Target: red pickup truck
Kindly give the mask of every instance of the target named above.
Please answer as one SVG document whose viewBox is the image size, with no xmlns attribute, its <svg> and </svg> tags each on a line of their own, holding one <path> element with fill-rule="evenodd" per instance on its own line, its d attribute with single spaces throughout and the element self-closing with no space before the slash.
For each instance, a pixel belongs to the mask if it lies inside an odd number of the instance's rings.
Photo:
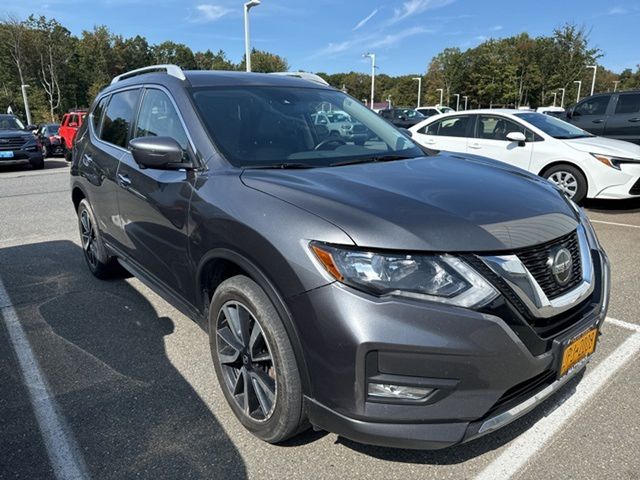
<svg viewBox="0 0 640 480">
<path fill-rule="evenodd" d="M 87 110 L 74 110 L 64 114 L 59 129 L 59 135 L 61 138 L 62 146 L 66 159 L 70 161 L 70 153 L 76 133 L 84 121 L 87 114 Z"/>
</svg>

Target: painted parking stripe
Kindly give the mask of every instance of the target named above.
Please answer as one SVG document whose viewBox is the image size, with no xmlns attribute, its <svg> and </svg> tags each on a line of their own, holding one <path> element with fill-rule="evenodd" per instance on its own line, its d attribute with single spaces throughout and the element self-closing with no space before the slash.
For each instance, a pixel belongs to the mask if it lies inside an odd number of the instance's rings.
<svg viewBox="0 0 640 480">
<path fill-rule="evenodd" d="M 640 229 L 640 226 L 636 225 L 621 223 L 613 222 L 598 220 L 590 219 L 591 223 L 596 223 L 609 225 L 616 226 L 626 227 Z"/>
<path fill-rule="evenodd" d="M 475 480 L 485 480 L 508 479 L 520 471 L 548 442 L 569 420 L 580 409 L 597 393 L 601 390 L 616 372 L 640 353 L 640 333 L 635 333 L 630 336 L 614 351 L 592 371 L 588 373 L 576 387 L 573 394 L 567 393 L 557 401 L 559 406 L 512 442 L 508 447 L 477 476 Z M 626 322 L 622 322 L 627 325 L 633 325 Z"/>
<path fill-rule="evenodd" d="M 638 324 L 628 322 L 617 319 L 611 317 L 607 317 L 606 320 L 607 322 L 619 327 L 622 328 L 640 333 L 640 325 Z"/>
<path fill-rule="evenodd" d="M 85 464 L 69 428 L 60 413 L 60 409 L 51 393 L 45 377 L 40 368 L 28 339 L 3 283 L 0 277 L 0 316 L 4 321 L 10 341 L 17 357 L 19 367 L 23 377 L 48 456 L 56 478 L 60 480 L 85 480 L 89 478 Z"/>
</svg>

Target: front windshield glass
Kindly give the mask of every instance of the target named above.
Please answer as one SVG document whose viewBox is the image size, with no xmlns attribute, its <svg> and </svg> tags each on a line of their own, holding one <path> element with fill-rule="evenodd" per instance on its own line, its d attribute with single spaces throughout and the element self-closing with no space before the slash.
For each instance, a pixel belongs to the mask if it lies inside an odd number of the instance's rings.
<svg viewBox="0 0 640 480">
<path fill-rule="evenodd" d="M 525 121 L 538 128 L 547 134 L 557 139 L 569 139 L 589 137 L 594 136 L 589 133 L 571 124 L 557 118 L 553 116 L 534 112 L 528 112 L 526 113 L 516 113 L 515 115 Z"/>
<path fill-rule="evenodd" d="M 411 119 L 416 118 L 421 118 L 425 116 L 421 113 L 415 110 L 411 109 L 403 109 L 399 111 L 400 115 L 404 116 L 407 118 Z"/>
<path fill-rule="evenodd" d="M 4 116 L 0 118 L 0 129 L 17 130 L 24 130 L 25 128 L 21 121 L 18 118 L 10 116 Z"/>
<path fill-rule="evenodd" d="M 248 167 L 299 165 L 306 167 L 320 167 L 352 161 L 417 157 L 423 154 L 412 140 L 362 104 L 342 92 L 327 89 L 278 87 L 204 87 L 191 90 L 192 97 L 210 135 L 225 158 L 235 166 Z M 340 116 L 340 121 L 328 122 L 320 120 L 324 117 Z"/>
</svg>

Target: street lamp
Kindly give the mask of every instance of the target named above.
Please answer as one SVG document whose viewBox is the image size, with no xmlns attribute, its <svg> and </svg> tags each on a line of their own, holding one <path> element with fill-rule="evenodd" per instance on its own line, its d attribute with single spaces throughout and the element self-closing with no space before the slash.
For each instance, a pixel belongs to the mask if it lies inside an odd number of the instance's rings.
<svg viewBox="0 0 640 480">
<path fill-rule="evenodd" d="M 578 84 L 577 93 L 576 103 L 578 103 L 580 99 L 580 97 L 582 81 L 581 82 L 580 80 L 572 82 Z"/>
<path fill-rule="evenodd" d="M 249 19 L 249 10 L 254 7 L 260 5 L 260 0 L 250 0 L 244 4 L 244 18 L 245 40 L 245 55 L 246 71 L 251 73 L 251 63 L 250 42 Z"/>
<path fill-rule="evenodd" d="M 616 92 L 617 91 L 617 87 L 620 82 L 621 81 L 616 81 L 612 82 L 614 83 L 614 92 Z"/>
<path fill-rule="evenodd" d="M 459 111 L 459 104 L 460 98 L 460 94 L 454 94 L 454 95 L 456 98 L 456 111 Z"/>
<path fill-rule="evenodd" d="M 464 99 L 464 109 L 466 112 L 467 108 L 468 96 L 464 95 L 466 96 L 461 97 Z"/>
<path fill-rule="evenodd" d="M 557 92 L 552 92 L 553 98 L 553 104 L 554 108 L 556 106 Z"/>
<path fill-rule="evenodd" d="M 417 108 L 420 108 L 421 102 L 421 95 L 422 81 L 422 77 L 414 77 L 413 79 L 414 81 L 418 81 L 418 93 Z"/>
<path fill-rule="evenodd" d="M 367 53 L 363 55 L 363 58 L 370 58 L 371 60 L 371 91 L 370 108 L 373 109 L 374 107 L 375 84 L 375 54 L 373 53 Z"/>
<path fill-rule="evenodd" d="M 30 86 L 28 85 L 22 84 L 21 87 L 26 117 L 27 123 L 28 125 L 32 125 L 31 115 L 28 101 L 26 89 Z"/>
<path fill-rule="evenodd" d="M 388 105 L 388 109 L 392 109 L 391 96 L 389 95 L 386 100 L 387 100 Z"/>
<path fill-rule="evenodd" d="M 443 95 L 444 89 L 440 88 L 435 90 L 440 92 L 440 101 L 438 105 L 441 106 L 442 106 L 443 102 Z"/>
<path fill-rule="evenodd" d="M 593 70 L 593 74 L 591 90 L 591 95 L 593 95 L 594 94 L 596 77 L 597 69 L 597 65 L 590 65 L 592 66 L 587 66 L 587 68 L 592 68 Z"/>
<path fill-rule="evenodd" d="M 561 106 L 559 107 L 563 108 L 564 107 L 565 91 L 566 91 L 565 88 L 562 88 L 558 89 L 562 92 L 561 101 Z"/>
</svg>

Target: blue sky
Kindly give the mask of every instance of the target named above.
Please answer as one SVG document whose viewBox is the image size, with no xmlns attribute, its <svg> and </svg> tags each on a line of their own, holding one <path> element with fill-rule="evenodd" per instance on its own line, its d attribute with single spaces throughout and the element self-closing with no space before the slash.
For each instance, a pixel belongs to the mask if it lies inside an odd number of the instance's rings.
<svg viewBox="0 0 640 480">
<path fill-rule="evenodd" d="M 435 54 L 447 47 L 470 48 L 490 37 L 498 38 L 526 31 L 533 36 L 549 34 L 553 28 L 571 21 L 590 30 L 592 43 L 602 49 L 605 55 L 599 63 L 617 71 L 640 64 L 640 51 L 636 34 L 640 20 L 640 5 L 637 1 L 567 0 L 295 0 L 262 0 L 262 4 L 251 11 L 252 43 L 254 47 L 283 55 L 294 69 L 332 73 L 352 70 L 367 72 L 369 61 L 362 58 L 363 53 L 370 50 L 376 53 L 379 72 L 394 75 L 422 72 Z M 20 0 L 0 7 L 0 17 L 9 14 L 24 17 L 31 13 L 57 18 L 75 34 L 99 24 L 105 24 L 114 32 L 127 36 L 144 35 L 153 43 L 169 40 L 186 44 L 195 50 L 223 49 L 233 61 L 239 61 L 243 53 L 242 0 Z"/>
</svg>

